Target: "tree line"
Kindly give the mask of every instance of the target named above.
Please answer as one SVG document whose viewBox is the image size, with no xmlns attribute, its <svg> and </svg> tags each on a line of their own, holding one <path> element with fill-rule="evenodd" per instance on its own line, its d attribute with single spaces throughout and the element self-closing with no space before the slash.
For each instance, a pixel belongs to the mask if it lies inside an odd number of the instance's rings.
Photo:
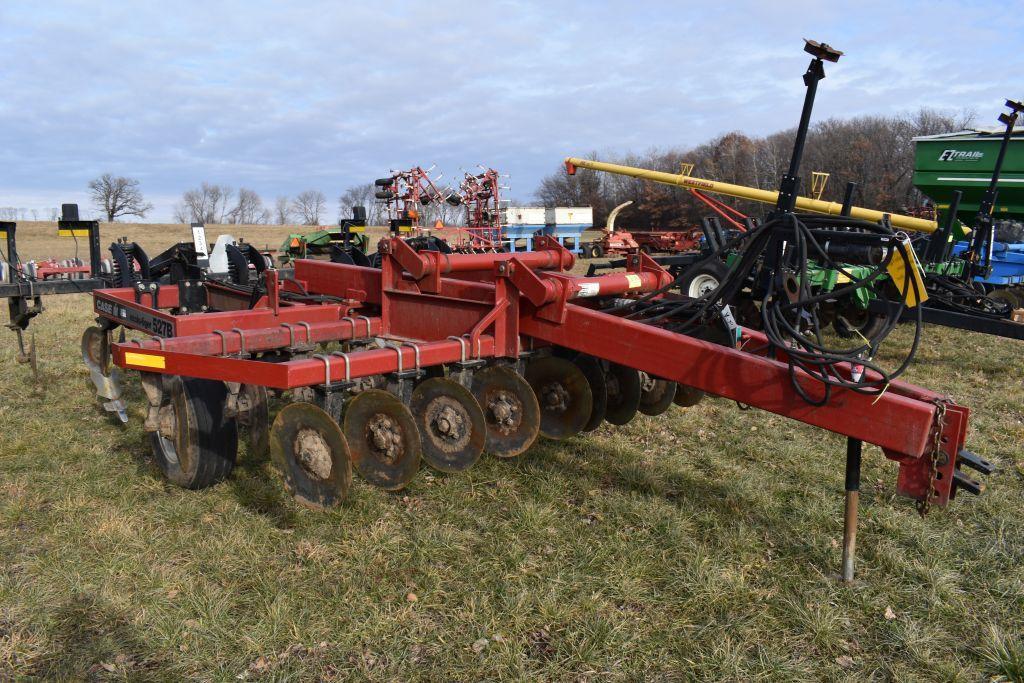
<svg viewBox="0 0 1024 683">
<path fill-rule="evenodd" d="M 921 204 L 925 198 L 912 187 L 913 137 L 964 130 L 975 123 L 971 112 L 949 113 L 923 108 L 911 114 L 828 119 L 811 126 L 802 164 L 803 194 L 808 195 L 812 170 L 831 174 L 822 199 L 842 202 L 846 182 L 856 182 L 855 205 L 900 213 Z M 684 189 L 580 168 L 572 177 L 561 167 L 541 180 L 534 198 L 545 206 L 593 206 L 596 225 L 602 225 L 611 209 L 627 200 L 634 203 L 622 216 L 620 225 L 635 229 L 680 229 L 696 225 L 710 211 Z M 694 177 L 774 190 L 789 163 L 795 129 L 787 129 L 760 138 L 732 131 L 700 145 L 607 155 L 591 152 L 590 158 L 678 174 L 681 164 L 694 164 Z M 228 224 L 290 224 L 319 225 L 334 219 L 328 216 L 326 195 L 318 190 L 306 190 L 293 197 L 279 196 L 269 205 L 255 190 L 202 181 L 199 186 L 185 191 L 173 210 L 173 220 L 183 223 Z M 106 173 L 88 183 L 92 203 L 102 217 L 111 222 L 128 217 L 145 218 L 154 207 L 145 199 L 138 179 Z M 376 189 L 371 182 L 348 187 L 337 199 L 338 217 L 348 217 L 353 206 L 366 206 L 368 223 L 376 225 L 387 223 L 386 207 L 374 197 Z M 466 210 L 441 201 L 424 206 L 420 224 L 430 225 L 439 219 L 446 225 L 463 224 Z M 0 206 L 0 220 L 57 219 L 58 209 L 34 210 Z M 752 201 L 726 200 L 747 215 L 762 216 L 770 207 Z"/>
<path fill-rule="evenodd" d="M 831 174 L 821 199 L 842 202 L 847 182 L 857 183 L 854 205 L 898 213 L 921 204 L 925 198 L 912 186 L 913 137 L 963 130 L 974 125 L 973 113 L 946 113 L 924 108 L 916 112 L 897 116 L 862 116 L 846 119 L 833 118 L 814 124 L 809 132 L 800 174 L 804 185 L 801 194 L 808 195 L 813 170 Z M 711 211 L 684 189 L 581 168 L 570 177 L 561 166 L 542 180 L 535 197 L 547 206 L 593 206 L 596 225 L 603 225 L 609 210 L 626 201 L 634 201 L 616 223 L 632 229 L 680 229 L 695 225 Z M 730 132 L 692 148 L 680 148 L 607 156 L 592 152 L 589 158 L 679 174 L 681 164 L 694 163 L 693 177 L 773 190 L 777 188 L 782 175 L 788 168 L 796 128 L 754 138 L 740 132 Z M 770 206 L 756 202 L 726 199 L 728 203 L 751 216 L 763 216 Z"/>
</svg>

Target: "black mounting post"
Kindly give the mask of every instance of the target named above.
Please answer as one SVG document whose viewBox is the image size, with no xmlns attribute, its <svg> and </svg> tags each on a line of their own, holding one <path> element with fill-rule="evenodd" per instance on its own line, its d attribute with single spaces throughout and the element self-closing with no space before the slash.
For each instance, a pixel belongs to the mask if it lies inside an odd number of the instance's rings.
<svg viewBox="0 0 1024 683">
<path fill-rule="evenodd" d="M 842 582 L 852 582 L 854 577 L 854 566 L 861 471 L 862 441 L 848 437 L 845 472 L 845 499 L 842 568 Z"/>
<path fill-rule="evenodd" d="M 1009 143 L 1019 115 L 1024 109 L 1024 103 L 1006 99 L 1005 106 L 1010 109 L 1009 113 L 1000 114 L 998 120 L 1005 125 L 1005 128 L 990 182 L 979 205 L 969 251 L 973 261 L 972 274 L 987 277 L 991 272 L 991 259 L 994 237 L 992 216 L 998 195 L 998 184 Z"/>
<path fill-rule="evenodd" d="M 846 184 L 843 202 L 840 215 L 845 217 L 849 217 L 852 211 L 853 201 L 853 196 L 857 187 L 857 183 L 851 181 Z"/>
<path fill-rule="evenodd" d="M 956 223 L 956 215 L 963 192 L 957 189 L 953 194 L 945 220 L 940 228 L 929 237 L 928 245 L 924 258 L 925 263 L 934 263 L 948 259 L 948 253 L 952 246 L 950 240 L 953 228 Z"/>
<path fill-rule="evenodd" d="M 8 263 L 8 282 L 13 283 L 17 281 L 15 270 L 20 259 L 17 254 L 16 239 L 16 222 L 0 222 L 0 233 L 3 233 L 6 240 L 6 256 Z"/>
<path fill-rule="evenodd" d="M 805 39 L 805 51 L 813 57 L 803 77 L 804 82 L 807 89 L 788 172 L 783 176 L 776 208 L 779 211 L 789 213 L 793 212 L 800 180 L 799 171 L 815 97 L 818 82 L 825 78 L 824 61 L 837 62 L 843 53 L 833 48 L 827 44 Z"/>
</svg>

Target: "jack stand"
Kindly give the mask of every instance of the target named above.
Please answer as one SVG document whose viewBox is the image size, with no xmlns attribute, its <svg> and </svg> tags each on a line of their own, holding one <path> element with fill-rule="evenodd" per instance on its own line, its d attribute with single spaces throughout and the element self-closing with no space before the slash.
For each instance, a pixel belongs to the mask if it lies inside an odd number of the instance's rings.
<svg viewBox="0 0 1024 683">
<path fill-rule="evenodd" d="M 845 499 L 844 522 L 842 568 L 841 580 L 846 583 L 852 582 L 854 578 L 854 567 L 858 512 L 861 467 L 862 441 L 848 437 L 845 473 Z"/>
</svg>

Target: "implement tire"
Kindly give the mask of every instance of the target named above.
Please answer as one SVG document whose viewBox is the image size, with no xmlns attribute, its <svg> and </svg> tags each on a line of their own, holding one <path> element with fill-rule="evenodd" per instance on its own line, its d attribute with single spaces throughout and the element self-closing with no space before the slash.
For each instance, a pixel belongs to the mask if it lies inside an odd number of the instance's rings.
<svg viewBox="0 0 1024 683">
<path fill-rule="evenodd" d="M 169 482 L 188 489 L 202 489 L 217 483 L 229 476 L 234 466 L 237 455 L 238 438 L 236 418 L 225 418 L 224 412 L 227 390 L 223 382 L 171 376 L 164 378 L 164 385 L 169 404 L 160 410 L 169 410 L 173 416 L 173 424 L 169 426 L 170 436 L 159 431 L 149 434 L 155 459 Z"/>
</svg>

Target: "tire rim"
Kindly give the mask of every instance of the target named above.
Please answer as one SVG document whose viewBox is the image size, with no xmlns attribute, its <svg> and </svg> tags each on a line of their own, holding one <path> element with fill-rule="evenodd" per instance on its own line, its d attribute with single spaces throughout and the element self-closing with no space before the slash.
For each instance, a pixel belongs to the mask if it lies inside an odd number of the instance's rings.
<svg viewBox="0 0 1024 683">
<path fill-rule="evenodd" d="M 699 298 L 715 290 L 720 284 L 718 278 L 709 274 L 698 274 L 691 282 L 688 288 L 688 295 L 692 298 Z"/>
</svg>

